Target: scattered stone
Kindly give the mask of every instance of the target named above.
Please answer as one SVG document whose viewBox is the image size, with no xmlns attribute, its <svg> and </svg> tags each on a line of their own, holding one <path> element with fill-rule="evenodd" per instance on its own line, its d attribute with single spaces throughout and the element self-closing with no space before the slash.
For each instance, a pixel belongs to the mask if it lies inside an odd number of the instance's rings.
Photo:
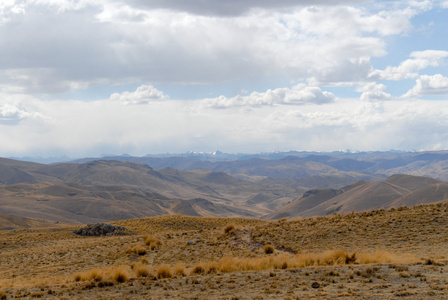
<svg viewBox="0 0 448 300">
<path fill-rule="evenodd" d="M 202 241 L 198 238 L 191 240 L 188 241 L 188 245 L 194 245 L 199 242 Z"/>
<path fill-rule="evenodd" d="M 15 230 L 19 228 L 16 227 L 2 227 L 0 230 Z"/>
<path fill-rule="evenodd" d="M 74 230 L 73 232 L 78 235 L 85 236 L 103 236 L 124 235 L 128 235 L 133 234 L 132 232 L 125 228 L 120 226 L 116 226 L 108 224 L 102 223 L 99 223 L 95 224 L 89 224 L 86 226 L 79 229 Z"/>
</svg>

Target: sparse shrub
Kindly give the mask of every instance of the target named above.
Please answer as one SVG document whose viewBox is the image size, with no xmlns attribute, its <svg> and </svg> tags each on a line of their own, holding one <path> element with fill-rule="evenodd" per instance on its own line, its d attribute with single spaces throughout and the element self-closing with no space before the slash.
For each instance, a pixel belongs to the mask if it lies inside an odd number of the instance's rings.
<svg viewBox="0 0 448 300">
<path fill-rule="evenodd" d="M 146 249 L 145 249 L 142 247 L 138 245 L 134 247 L 134 250 L 136 254 L 141 255 L 145 255 L 147 253 Z"/>
<path fill-rule="evenodd" d="M 236 230 L 234 225 L 232 224 L 228 225 L 227 225 L 224 230 L 224 233 L 228 235 L 231 234 L 233 234 L 235 231 Z"/>
<path fill-rule="evenodd" d="M 92 270 L 87 272 L 79 273 L 75 274 L 74 279 L 76 281 L 87 281 L 91 280 L 97 282 L 101 281 L 103 277 L 102 275 L 102 271 L 99 269 L 94 269 Z"/>
<path fill-rule="evenodd" d="M 204 274 L 205 272 L 205 268 L 201 265 L 197 265 L 192 269 L 191 273 L 194 274 Z"/>
<path fill-rule="evenodd" d="M 7 299 L 7 295 L 5 291 L 0 291 L 0 299 L 2 300 Z"/>
<path fill-rule="evenodd" d="M 274 247 L 271 245 L 265 245 L 265 246 L 263 250 L 265 254 L 270 254 L 274 253 Z"/>
<path fill-rule="evenodd" d="M 157 248 L 162 245 L 162 241 L 158 238 L 152 235 L 147 235 L 143 237 L 143 241 L 145 244 L 145 245 L 149 246 L 151 250 L 153 250 Z"/>
<path fill-rule="evenodd" d="M 97 285 L 100 287 L 113 285 L 113 281 L 120 283 L 128 281 L 129 277 L 129 272 L 128 267 L 124 266 L 120 266 L 118 267 L 111 267 L 103 269 L 94 269 L 90 271 L 75 274 L 74 279 L 76 281 L 90 281 L 91 285 L 95 286 L 94 282 L 97 282 Z M 91 288 L 86 284 L 85 288 Z"/>
<path fill-rule="evenodd" d="M 160 279 L 167 278 L 171 278 L 172 276 L 172 274 L 169 266 L 167 265 L 163 265 L 165 266 L 159 266 L 157 270 L 157 278 Z"/>
<path fill-rule="evenodd" d="M 137 265 L 134 270 L 135 270 L 136 275 L 139 277 L 149 277 L 150 273 L 149 267 L 145 265 Z"/>
<path fill-rule="evenodd" d="M 179 263 L 174 266 L 174 274 L 180 276 L 184 276 L 185 274 L 185 265 Z"/>
<path fill-rule="evenodd" d="M 212 262 L 208 264 L 207 265 L 207 274 L 214 274 L 218 272 L 219 267 L 217 263 L 213 262 Z"/>
<path fill-rule="evenodd" d="M 149 262 L 147 258 L 145 257 L 143 257 L 139 259 L 140 263 L 147 265 L 149 264 Z"/>
<path fill-rule="evenodd" d="M 147 250 L 146 249 L 139 245 L 135 245 L 134 247 L 131 247 L 126 250 L 126 253 L 131 254 L 129 253 L 134 253 L 141 256 L 146 254 L 147 252 Z"/>
<path fill-rule="evenodd" d="M 113 269 L 112 274 L 113 281 L 114 280 L 119 283 L 127 282 L 129 279 L 129 273 L 126 267 L 122 266 L 121 266 Z"/>
</svg>

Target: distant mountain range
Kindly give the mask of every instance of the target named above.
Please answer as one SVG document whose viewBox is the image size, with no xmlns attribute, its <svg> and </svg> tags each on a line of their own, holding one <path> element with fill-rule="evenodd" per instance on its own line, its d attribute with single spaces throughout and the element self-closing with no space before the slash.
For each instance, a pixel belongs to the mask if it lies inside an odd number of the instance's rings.
<svg viewBox="0 0 448 300">
<path fill-rule="evenodd" d="M 345 152 L 324 153 L 308 152 L 292 152 L 252 155 L 202 154 L 192 153 L 175 157 L 133 157 L 128 155 L 104 157 L 100 159 L 87 158 L 64 163 L 46 164 L 0 158 L 0 213 L 23 217 L 70 223 L 88 223 L 169 214 L 183 214 L 197 216 L 250 217 L 273 219 L 285 217 L 305 217 L 413 205 L 438 201 L 447 199 L 448 161 L 448 151 L 438 152 Z"/>
</svg>

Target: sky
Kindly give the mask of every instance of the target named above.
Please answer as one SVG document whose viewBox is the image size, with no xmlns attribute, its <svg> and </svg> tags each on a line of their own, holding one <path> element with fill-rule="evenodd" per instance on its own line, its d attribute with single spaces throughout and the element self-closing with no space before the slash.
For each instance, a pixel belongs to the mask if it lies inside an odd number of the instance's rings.
<svg viewBox="0 0 448 300">
<path fill-rule="evenodd" d="M 0 5 L 0 157 L 42 157 L 67 156 L 72 158 L 124 153 L 137 156 L 160 153 L 207 152 L 250 153 L 284 151 L 334 151 L 348 149 L 363 151 L 401 150 L 405 151 L 448 150 L 448 0 L 432 1 L 276 0 L 126 0 L 1 0 Z"/>
</svg>

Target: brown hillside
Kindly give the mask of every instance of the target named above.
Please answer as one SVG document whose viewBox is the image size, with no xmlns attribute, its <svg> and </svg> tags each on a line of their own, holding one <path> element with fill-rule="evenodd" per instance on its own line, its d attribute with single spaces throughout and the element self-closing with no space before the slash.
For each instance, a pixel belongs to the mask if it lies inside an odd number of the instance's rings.
<svg viewBox="0 0 448 300">
<path fill-rule="evenodd" d="M 422 188 L 400 198 L 392 202 L 388 207 L 396 207 L 394 208 L 406 206 L 410 207 L 422 204 L 426 204 L 446 200 L 448 199 L 448 183 L 444 182 L 440 182 L 442 183 L 433 184 Z"/>
<path fill-rule="evenodd" d="M 10 230 L 14 229 L 33 228 L 41 228 L 61 226 L 66 226 L 69 224 L 65 224 L 58 222 L 54 222 L 46 220 L 27 218 L 14 215 L 0 213 L 0 230 Z"/>
<path fill-rule="evenodd" d="M 402 187 L 409 190 L 410 191 L 415 191 L 421 188 L 428 186 L 428 185 L 440 183 L 441 182 L 437 180 L 429 177 L 417 176 L 408 175 L 402 174 L 395 174 L 384 180 L 384 182 L 398 186 Z"/>
<path fill-rule="evenodd" d="M 305 193 L 302 197 L 295 200 L 286 206 L 267 216 L 266 219 L 276 219 L 287 216 L 290 217 L 305 217 L 329 215 L 336 212 L 343 213 L 365 211 L 390 207 L 396 207 L 399 205 L 410 206 L 425 203 L 436 202 L 444 199 L 443 189 L 441 189 L 438 195 L 432 194 L 435 197 L 424 196 L 426 188 L 441 182 L 434 179 L 420 176 L 400 175 L 394 175 L 382 181 L 364 182 L 361 181 L 336 191 L 334 190 L 316 190 Z M 408 197 L 401 201 L 404 196 Z M 423 196 L 422 200 L 418 199 Z"/>
<path fill-rule="evenodd" d="M 338 190 L 334 189 L 324 189 L 310 190 L 306 192 L 299 198 L 286 205 L 273 213 L 263 217 L 265 219 L 271 220 L 284 218 L 285 217 L 291 218 L 301 216 L 302 213 L 307 211 L 335 197 L 352 189 L 365 184 L 365 181 L 360 181 L 355 183 Z"/>
<path fill-rule="evenodd" d="M 448 202 L 413 207 L 294 220 L 270 221 L 235 218 L 203 218 L 175 215 L 120 221 L 112 223 L 130 229 L 135 235 L 86 237 L 74 236 L 73 231 L 77 227 L 43 228 L 0 231 L 0 294 L 4 299 L 25 298 L 62 299 L 183 299 L 354 299 L 445 299 L 448 295 L 446 276 L 448 270 L 445 238 L 448 234 Z M 264 249 L 272 249 L 272 254 Z"/>
</svg>

